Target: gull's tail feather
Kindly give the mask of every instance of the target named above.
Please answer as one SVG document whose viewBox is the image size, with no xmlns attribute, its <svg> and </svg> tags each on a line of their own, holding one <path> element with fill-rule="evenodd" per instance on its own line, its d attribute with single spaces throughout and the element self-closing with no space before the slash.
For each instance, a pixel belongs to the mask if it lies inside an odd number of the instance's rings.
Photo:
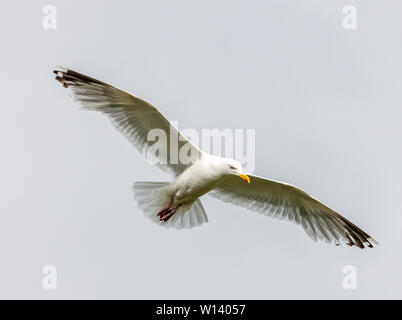
<svg viewBox="0 0 402 320">
<path fill-rule="evenodd" d="M 151 219 L 151 221 L 161 226 L 178 229 L 189 229 L 200 225 L 209 221 L 200 200 L 198 198 L 195 202 L 181 205 L 173 215 L 166 221 L 161 221 L 157 213 L 165 208 L 169 204 L 170 200 L 166 191 L 166 187 L 170 184 L 166 182 L 135 182 L 133 186 L 134 198 L 137 203 L 137 207 L 142 210 L 147 218 Z"/>
</svg>

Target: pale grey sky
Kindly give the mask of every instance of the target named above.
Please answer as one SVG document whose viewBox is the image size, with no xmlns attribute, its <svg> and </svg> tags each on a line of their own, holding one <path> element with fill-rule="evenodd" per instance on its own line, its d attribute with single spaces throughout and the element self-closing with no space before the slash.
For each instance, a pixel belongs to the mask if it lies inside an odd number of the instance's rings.
<svg viewBox="0 0 402 320">
<path fill-rule="evenodd" d="M 2 1 L 0 5 L 2 101 L 0 123 L 0 220 L 0 298 L 151 298 L 326 299 L 402 298 L 402 255 L 400 247 L 402 154 L 401 149 L 402 55 L 400 1 L 195 1 Z M 131 184 L 137 180 L 165 181 L 168 176 L 152 166 L 99 114 L 81 111 L 50 74 L 55 65 L 62 65 L 100 79 L 141 97 L 156 105 L 169 119 L 179 121 L 181 128 L 251 128 L 256 130 L 256 174 L 298 185 L 357 224 L 380 242 L 380 246 L 370 250 L 331 246 L 311 241 L 298 226 L 259 215 L 205 196 L 203 201 L 210 223 L 190 231 L 166 230 L 154 225 L 140 213 L 132 199 Z M 45 291 L 42 286 L 42 267 L 56 265 L 58 276 L 57 290 Z M 351 264 L 357 267 L 357 290 L 343 290 L 342 267 Z M 55 5 L 58 13 L 57 30 L 44 30 L 42 8 L 48 4 Z M 344 30 L 342 8 L 348 4 L 357 6 L 357 30 Z"/>
</svg>

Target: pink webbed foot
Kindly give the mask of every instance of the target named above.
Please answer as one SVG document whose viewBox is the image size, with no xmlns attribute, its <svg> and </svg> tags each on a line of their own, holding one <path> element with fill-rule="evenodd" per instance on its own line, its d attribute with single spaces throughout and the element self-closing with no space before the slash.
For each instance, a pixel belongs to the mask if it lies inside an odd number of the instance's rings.
<svg viewBox="0 0 402 320">
<path fill-rule="evenodd" d="M 156 215 L 160 217 L 160 221 L 164 221 L 165 222 L 169 220 L 172 215 L 176 212 L 179 206 L 175 207 L 170 207 L 162 209 L 162 210 Z"/>
</svg>

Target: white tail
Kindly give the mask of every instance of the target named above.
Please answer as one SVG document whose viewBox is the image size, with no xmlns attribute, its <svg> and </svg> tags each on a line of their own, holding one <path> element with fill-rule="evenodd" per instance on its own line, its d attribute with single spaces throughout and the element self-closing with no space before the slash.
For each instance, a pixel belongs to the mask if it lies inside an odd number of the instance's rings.
<svg viewBox="0 0 402 320">
<path fill-rule="evenodd" d="M 137 207 L 143 211 L 146 217 L 150 219 L 157 224 L 168 228 L 185 229 L 183 228 L 189 229 L 193 227 L 199 226 L 204 223 L 208 222 L 207 216 L 200 200 L 198 199 L 193 203 L 180 206 L 174 215 L 166 222 L 160 220 L 157 214 L 158 212 L 167 206 L 170 201 L 165 188 L 170 183 L 166 182 L 135 182 L 133 186 L 134 198 L 137 203 Z"/>
</svg>

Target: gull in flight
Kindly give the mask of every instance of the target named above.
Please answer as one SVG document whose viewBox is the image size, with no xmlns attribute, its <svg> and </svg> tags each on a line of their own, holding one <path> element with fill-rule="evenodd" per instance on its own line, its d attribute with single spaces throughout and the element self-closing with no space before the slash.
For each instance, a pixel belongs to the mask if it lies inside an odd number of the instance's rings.
<svg viewBox="0 0 402 320">
<path fill-rule="evenodd" d="M 285 219 L 299 224 L 314 241 L 320 240 L 337 245 L 343 243 L 361 248 L 370 247 L 377 243 L 373 238 L 350 221 L 293 185 L 253 175 L 246 175 L 240 163 L 232 159 L 218 157 L 201 151 L 172 126 L 159 110 L 147 102 L 105 83 L 74 71 L 60 67 L 53 71 L 57 79 L 64 87 L 69 89 L 75 101 L 79 103 L 83 109 L 99 111 L 108 116 L 114 125 L 137 149 L 141 153 L 148 155 L 147 150 L 156 142 L 147 140 L 148 133 L 155 128 L 161 129 L 167 134 L 166 145 L 160 145 L 159 154 L 166 154 L 168 162 L 154 162 L 156 166 L 172 175 L 172 182 L 136 182 L 133 187 L 134 197 L 138 206 L 148 218 L 159 225 L 178 229 L 195 227 L 207 222 L 207 216 L 199 197 L 207 193 L 216 198 L 275 218 Z M 186 146 L 194 161 L 168 161 L 176 157 L 170 153 L 170 137 L 173 133 L 178 137 L 178 150 Z"/>
</svg>

